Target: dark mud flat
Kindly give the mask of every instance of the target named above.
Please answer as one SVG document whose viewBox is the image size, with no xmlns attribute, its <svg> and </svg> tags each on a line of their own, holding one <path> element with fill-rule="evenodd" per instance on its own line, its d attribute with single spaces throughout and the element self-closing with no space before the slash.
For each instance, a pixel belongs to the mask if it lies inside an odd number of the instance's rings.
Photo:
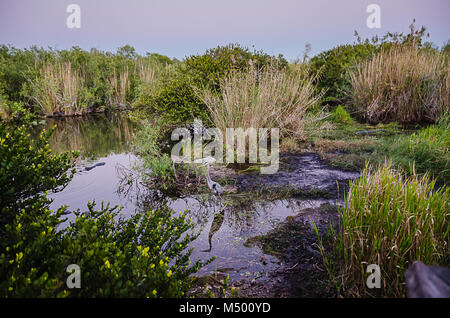
<svg viewBox="0 0 450 318">
<path fill-rule="evenodd" d="M 237 176 L 237 186 L 239 191 L 257 190 L 263 188 L 268 189 L 279 188 L 300 190 L 307 194 L 308 192 L 315 193 L 328 193 L 335 197 L 338 192 L 338 183 L 340 189 L 344 188 L 348 181 L 354 179 L 359 176 L 359 172 L 350 172 L 331 168 L 321 160 L 319 155 L 315 153 L 305 153 L 301 154 L 284 154 L 280 155 L 280 167 L 278 173 L 267 175 L 259 174 L 246 174 Z"/>
</svg>

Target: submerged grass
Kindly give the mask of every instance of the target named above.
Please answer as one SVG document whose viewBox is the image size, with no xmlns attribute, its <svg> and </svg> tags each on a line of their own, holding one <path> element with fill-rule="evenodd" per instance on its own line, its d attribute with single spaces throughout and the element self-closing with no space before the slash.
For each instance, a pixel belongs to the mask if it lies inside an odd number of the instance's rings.
<svg viewBox="0 0 450 318">
<path fill-rule="evenodd" d="M 404 272 L 411 263 L 417 260 L 429 265 L 448 265 L 450 261 L 449 244 L 450 220 L 450 189 L 444 186 L 437 190 L 434 181 L 429 179 L 428 175 L 405 177 L 402 172 L 393 170 L 390 163 L 386 163 L 376 170 L 368 166 L 362 173 L 359 179 L 352 182 L 342 210 L 339 232 L 334 237 L 335 248 L 333 258 L 338 271 L 334 276 L 343 294 L 349 296 L 366 296 L 370 295 L 404 297 L 405 293 Z M 377 264 L 381 267 L 382 289 L 375 292 L 366 288 L 366 276 L 365 269 L 368 264 Z M 330 255 L 325 257 L 329 266 Z"/>
</svg>

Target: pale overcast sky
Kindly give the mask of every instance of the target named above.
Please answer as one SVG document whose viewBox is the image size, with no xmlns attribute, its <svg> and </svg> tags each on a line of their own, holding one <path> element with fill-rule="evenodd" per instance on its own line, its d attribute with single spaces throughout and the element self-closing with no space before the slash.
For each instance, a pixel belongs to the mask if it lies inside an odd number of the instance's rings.
<svg viewBox="0 0 450 318">
<path fill-rule="evenodd" d="M 426 25 L 431 36 L 431 41 L 440 46 L 450 38 L 450 0 L 368 0 L 221 0 L 68 0 L 0 0 L 0 44 L 10 44 L 21 48 L 35 45 L 60 49 L 78 46 L 88 50 L 93 47 L 103 50 L 114 50 L 122 45 L 129 44 L 135 47 L 139 53 L 156 52 L 181 59 L 187 55 L 202 53 L 205 49 L 230 43 L 237 43 L 273 54 L 282 54 L 289 59 L 294 59 L 304 51 L 305 44 L 311 44 L 313 54 L 340 44 L 353 42 L 355 29 L 365 38 L 391 31 L 407 32 L 412 19 L 417 18 L 416 26 Z M 381 7 L 381 29 L 369 29 L 366 25 L 366 20 L 369 15 L 366 11 L 367 5 L 374 3 Z M 74 3 L 81 7 L 81 29 L 69 29 L 66 25 L 66 20 L 70 13 L 66 13 L 67 5 Z"/>
</svg>

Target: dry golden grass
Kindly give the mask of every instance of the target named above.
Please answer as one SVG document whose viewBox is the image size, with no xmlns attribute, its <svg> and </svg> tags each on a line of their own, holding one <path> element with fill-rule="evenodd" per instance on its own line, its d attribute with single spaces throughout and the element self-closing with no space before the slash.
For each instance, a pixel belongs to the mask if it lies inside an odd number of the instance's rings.
<svg viewBox="0 0 450 318">
<path fill-rule="evenodd" d="M 382 51 L 369 60 L 358 66 L 355 70 L 350 72 L 351 83 L 353 88 L 352 103 L 356 108 L 360 116 L 372 123 L 396 121 L 406 123 L 437 120 L 441 115 L 450 110 L 450 85 L 449 66 L 442 53 L 425 49 L 419 49 L 414 45 L 396 45 L 390 49 Z"/>
<path fill-rule="evenodd" d="M 82 114 L 86 109 L 85 105 L 81 102 L 84 81 L 80 73 L 74 70 L 70 62 L 46 62 L 40 70 L 40 78 L 30 82 L 34 92 L 33 97 L 36 103 L 40 108 L 41 112 L 47 115 L 51 115 L 55 111 L 63 113 L 67 115 Z"/>
<path fill-rule="evenodd" d="M 205 88 L 199 94 L 209 109 L 215 126 L 224 132 L 226 128 L 269 128 L 279 128 L 281 137 L 289 135 L 304 138 L 304 120 L 306 111 L 320 100 L 321 95 L 316 93 L 311 79 L 305 65 L 296 65 L 286 70 L 282 71 L 269 67 L 259 71 L 252 67 L 245 71 L 233 72 L 220 83 L 220 95 Z"/>
<path fill-rule="evenodd" d="M 126 65 L 121 71 L 117 72 L 114 69 L 113 74 L 109 80 L 113 92 L 112 94 L 110 102 L 111 105 L 126 106 L 127 104 L 127 94 L 129 90 L 131 85 L 129 77 L 129 71 Z"/>
</svg>

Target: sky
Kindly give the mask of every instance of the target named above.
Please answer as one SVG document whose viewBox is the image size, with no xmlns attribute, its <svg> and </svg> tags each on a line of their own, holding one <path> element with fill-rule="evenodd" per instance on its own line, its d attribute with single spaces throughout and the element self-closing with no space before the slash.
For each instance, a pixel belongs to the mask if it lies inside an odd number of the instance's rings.
<svg viewBox="0 0 450 318">
<path fill-rule="evenodd" d="M 63 49 L 78 46 L 84 49 L 96 48 L 102 50 L 113 51 L 126 44 L 133 45 L 138 53 L 154 52 L 181 59 L 186 56 L 203 53 L 206 49 L 230 43 L 236 43 L 275 55 L 282 54 L 290 60 L 301 57 L 307 44 L 311 45 L 311 56 L 338 45 L 353 42 L 355 29 L 364 38 L 391 32 L 408 32 L 408 27 L 415 17 L 417 27 L 424 25 L 430 34 L 430 40 L 440 47 L 450 39 L 450 0 L 295 0 L 122 0 L 0 0 L 0 44 L 10 44 L 21 49 L 33 45 Z M 71 13 L 65 12 L 69 4 L 77 4 L 80 9 L 80 28 L 69 28 L 66 22 Z M 380 28 L 368 28 L 366 20 L 373 12 L 365 12 L 370 4 L 377 4 L 380 9 Z"/>
</svg>

